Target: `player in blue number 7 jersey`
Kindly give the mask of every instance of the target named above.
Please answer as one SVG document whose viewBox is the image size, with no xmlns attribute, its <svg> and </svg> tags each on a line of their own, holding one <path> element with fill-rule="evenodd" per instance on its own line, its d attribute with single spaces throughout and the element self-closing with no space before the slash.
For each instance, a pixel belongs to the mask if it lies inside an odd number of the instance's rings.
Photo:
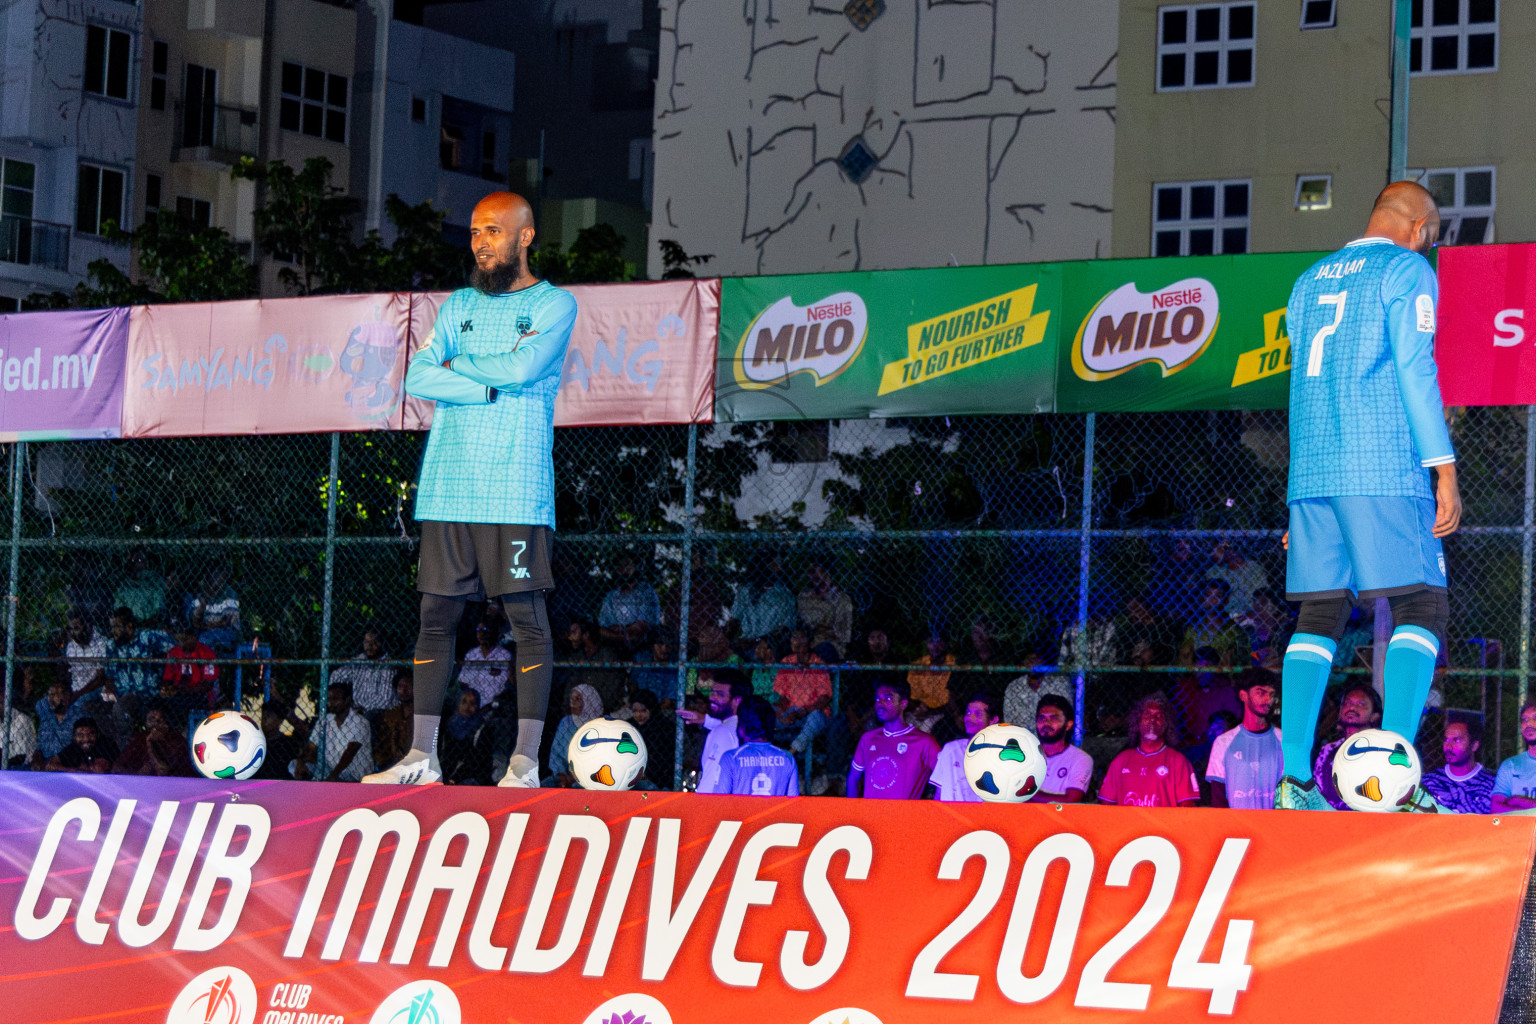
<svg viewBox="0 0 1536 1024">
<path fill-rule="evenodd" d="M 1406 180 L 1389 185 L 1377 198 L 1364 236 L 1317 263 L 1295 283 L 1286 312 L 1292 346 L 1287 597 L 1303 606 L 1283 662 L 1282 746 L 1285 772 L 1277 790 L 1276 807 L 1329 809 L 1313 781 L 1310 755 L 1322 696 L 1353 598 L 1389 598 L 1395 626 L 1385 660 L 1384 728 L 1414 739 L 1448 617 L 1447 582 L 1440 539 L 1456 531 L 1462 512 L 1453 451 L 1444 418 L 1433 353 L 1437 293 L 1436 275 L 1423 254 L 1436 244 L 1441 222 L 1430 192 Z M 1420 789 L 1409 809 L 1432 811 L 1439 807 Z"/>
</svg>

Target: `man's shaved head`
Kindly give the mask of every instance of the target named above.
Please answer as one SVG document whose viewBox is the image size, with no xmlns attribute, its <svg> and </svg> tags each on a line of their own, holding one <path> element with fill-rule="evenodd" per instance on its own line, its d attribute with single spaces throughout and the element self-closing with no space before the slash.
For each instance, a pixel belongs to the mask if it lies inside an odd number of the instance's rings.
<svg viewBox="0 0 1536 1024">
<path fill-rule="evenodd" d="M 1404 180 L 1391 183 L 1376 197 L 1366 234 L 1388 238 L 1402 246 L 1421 253 L 1427 252 L 1438 240 L 1440 220 L 1435 200 L 1429 191 L 1416 182 Z"/>
<path fill-rule="evenodd" d="M 486 294 L 500 294 L 526 287 L 535 281 L 527 268 L 526 251 L 535 236 L 533 209 L 521 195 L 499 190 L 484 197 L 474 208 L 470 225 L 471 247 L 475 260 L 475 268 L 471 276 L 471 285 Z"/>
</svg>

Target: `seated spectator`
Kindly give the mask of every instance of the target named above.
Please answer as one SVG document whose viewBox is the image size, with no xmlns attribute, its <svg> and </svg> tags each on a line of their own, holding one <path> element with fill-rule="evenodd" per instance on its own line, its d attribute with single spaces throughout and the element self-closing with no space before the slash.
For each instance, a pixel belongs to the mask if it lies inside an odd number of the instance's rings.
<svg viewBox="0 0 1536 1024">
<path fill-rule="evenodd" d="M 1206 778 L 1210 785 L 1210 806 L 1243 809 L 1274 809 L 1275 792 L 1283 772 L 1283 758 L 1280 742 L 1280 731 L 1269 719 L 1276 697 L 1279 680 L 1271 671 L 1252 667 L 1237 676 L 1236 692 L 1243 709 L 1241 724 L 1219 736 L 1212 745 L 1206 769 Z"/>
<path fill-rule="evenodd" d="M 141 707 L 158 696 L 164 670 L 163 659 L 174 645 L 170 637 L 158 631 L 139 628 L 136 618 L 130 609 L 121 606 L 112 616 L 110 630 L 108 681 L 109 695 L 122 707 L 120 713 L 130 717 L 137 716 Z"/>
<path fill-rule="evenodd" d="M 219 671 L 214 650 L 199 640 L 196 631 L 188 624 L 178 624 L 175 634 L 177 645 L 168 652 L 168 660 L 163 671 L 160 692 L 178 721 L 186 717 L 189 711 L 200 711 L 205 714 L 215 703 Z"/>
<path fill-rule="evenodd" d="M 350 702 L 370 723 L 376 722 L 381 713 L 394 706 L 397 698 L 394 683 L 396 672 L 395 667 L 389 664 L 390 659 L 380 629 L 370 627 L 363 633 L 360 652 L 347 662 L 336 666 L 331 673 L 331 683 L 346 686 L 350 695 Z M 428 713 L 435 713 L 440 709 L 427 709 Z"/>
<path fill-rule="evenodd" d="M 702 750 L 697 793 L 717 793 L 721 784 L 720 763 L 724 754 L 739 745 L 737 712 L 742 702 L 753 695 L 750 682 L 738 670 L 726 669 L 718 672 L 708 700 L 708 712 L 703 714 L 693 710 L 680 710 L 679 715 L 686 723 L 703 726 L 707 733 Z"/>
<path fill-rule="evenodd" d="M 1226 540 L 1220 540 L 1215 545 L 1212 556 L 1215 563 L 1206 573 L 1206 579 L 1220 581 L 1227 585 L 1228 597 L 1222 612 L 1230 618 L 1251 607 L 1254 593 L 1268 586 L 1268 574 L 1262 566 L 1247 559 L 1239 549 Z"/>
<path fill-rule="evenodd" d="M 1074 695 L 1075 683 L 1069 676 L 1059 673 L 1047 674 L 1028 670 L 1025 675 L 1018 676 L 1009 683 L 1004 693 L 1003 707 L 1004 720 L 1012 724 L 1032 729 L 1035 724 L 1039 702 L 1045 695 L 1052 694 L 1070 701 Z M 1030 670 L 1041 664 L 1042 659 L 1038 652 L 1032 652 L 1024 656 L 1023 663 Z"/>
<path fill-rule="evenodd" d="M 1242 709 L 1230 675 L 1215 670 L 1221 665 L 1220 654 L 1213 648 L 1202 647 L 1195 651 L 1193 657 L 1194 674 L 1172 678 L 1171 698 L 1175 714 L 1175 725 L 1178 732 L 1189 737 L 1195 737 L 1217 711 L 1229 712 L 1235 721 L 1241 718 Z"/>
<path fill-rule="evenodd" d="M 1518 718 L 1521 739 L 1525 749 L 1502 762 L 1497 772 L 1490 799 L 1492 813 L 1500 814 L 1512 811 L 1536 808 L 1536 701 L 1530 701 L 1521 706 Z"/>
<path fill-rule="evenodd" d="M 718 624 L 725 613 L 724 602 L 719 588 L 715 582 L 715 574 L 706 567 L 707 553 L 704 545 L 697 544 L 693 547 L 690 564 L 692 568 L 689 598 L 688 633 L 690 638 L 701 638 L 705 629 Z M 681 630 L 681 588 L 680 584 L 671 588 L 664 614 L 664 620 L 675 635 Z"/>
<path fill-rule="evenodd" d="M 1165 699 L 1154 695 L 1139 701 L 1129 717 L 1130 736 L 1135 745 L 1116 756 L 1110 763 L 1099 791 L 1099 800 L 1104 803 L 1125 806 L 1154 807 L 1195 806 L 1200 796 L 1198 781 L 1190 764 L 1172 745 L 1173 733 L 1169 706 Z"/>
<path fill-rule="evenodd" d="M 232 652 L 240 643 L 240 610 L 238 597 L 230 582 L 229 567 L 222 563 L 214 563 L 204 574 L 201 587 L 192 605 L 190 621 L 199 631 L 199 640 L 216 650 L 226 653 Z"/>
<path fill-rule="evenodd" d="M 1362 730 L 1378 726 L 1382 716 L 1382 703 L 1373 686 L 1367 682 L 1347 685 L 1340 695 L 1337 722 L 1338 737 L 1322 746 L 1314 760 L 1314 774 L 1318 791 L 1331 806 L 1338 811 L 1348 809 L 1332 783 L 1332 762 L 1334 754 L 1349 737 Z"/>
<path fill-rule="evenodd" d="M 607 710 L 620 707 L 625 701 L 626 678 L 624 670 L 619 668 L 579 667 L 568 669 L 566 675 L 569 687 L 583 685 L 592 689 L 598 696 L 600 707 L 597 717 Z M 616 663 L 627 659 L 605 641 L 599 642 L 603 634 L 589 621 L 579 619 L 572 622 L 568 632 L 568 638 L 574 660 L 585 662 Z"/>
<path fill-rule="evenodd" d="M 725 667 L 742 665 L 743 659 L 732 648 L 724 631 L 718 624 L 710 623 L 703 626 L 696 635 L 697 641 L 697 653 L 695 661 L 708 665 Z M 689 693 L 707 693 L 711 682 L 700 678 L 699 669 L 689 668 L 687 678 L 687 689 Z M 675 683 L 657 692 L 672 692 Z M 771 679 L 768 686 L 771 692 Z"/>
<path fill-rule="evenodd" d="M 1238 726 L 1242 719 L 1225 710 L 1219 710 L 1210 715 L 1204 734 L 1197 742 L 1183 749 L 1186 758 L 1195 769 L 1198 778 L 1204 778 L 1214 743 L 1222 735 Z"/>
<path fill-rule="evenodd" d="M 131 550 L 127 560 L 125 576 L 113 595 L 113 607 L 128 607 L 140 623 L 154 623 L 163 621 L 166 615 L 167 591 L 164 574 L 149 568 L 146 550 L 142 547 Z"/>
<path fill-rule="evenodd" d="M 354 704 L 350 687 L 343 681 L 337 681 L 333 676 L 327 688 L 326 715 L 313 732 L 307 758 L 299 764 L 295 777 L 301 779 L 313 778 L 317 767 L 316 756 L 320 758 L 327 770 L 324 781 L 360 782 L 362 778 L 373 770 L 374 765 L 369 724 L 363 714 Z"/>
<path fill-rule="evenodd" d="M 301 757 L 308 732 L 307 723 L 297 718 L 292 708 L 281 700 L 275 698 L 265 701 L 262 707 L 261 726 L 267 745 L 266 755 L 254 778 L 262 779 L 288 780 L 293 778 L 291 765 Z M 282 728 L 286 722 L 292 731 L 286 734 Z"/>
<path fill-rule="evenodd" d="M 676 720 L 669 714 L 662 713 L 660 701 L 651 690 L 639 689 L 631 693 L 631 721 L 639 730 L 647 748 L 647 763 L 645 775 L 658 789 L 672 789 L 674 778 L 676 739 Z"/>
<path fill-rule="evenodd" d="M 1134 652 L 1138 644 L 1145 644 L 1148 648 L 1148 664 L 1170 664 L 1175 656 L 1180 636 L 1171 622 L 1154 610 L 1154 604 L 1149 596 L 1133 596 L 1125 602 L 1123 617 L 1117 626 L 1117 636 L 1127 650 Z"/>
<path fill-rule="evenodd" d="M 769 738 L 774 728 L 775 712 L 766 700 L 755 694 L 742 699 L 737 711 L 737 727 L 738 745 L 721 755 L 718 781 L 710 792 L 735 795 L 792 797 L 799 795 L 798 773 L 794 758 L 772 743 Z"/>
<path fill-rule="evenodd" d="M 949 742 L 940 749 L 931 777 L 937 800 L 949 802 L 981 802 L 981 798 L 969 783 L 964 770 L 964 756 L 971 738 L 984 727 L 1001 722 L 1001 707 L 996 699 L 984 693 L 979 692 L 972 695 L 965 707 L 963 720 L 965 735 Z"/>
<path fill-rule="evenodd" d="M 675 641 L 668 630 L 658 629 L 653 634 L 649 647 L 635 652 L 634 660 L 637 667 L 629 670 L 627 692 L 633 694 L 636 690 L 645 689 L 660 693 L 676 694 L 679 672 L 674 660 Z"/>
<path fill-rule="evenodd" d="M 1200 607 L 1196 620 L 1190 624 L 1184 633 L 1180 648 L 1181 664 L 1193 665 L 1196 650 L 1207 647 L 1216 650 L 1221 667 L 1242 667 L 1247 663 L 1249 654 L 1247 634 L 1228 616 L 1226 609 L 1230 594 L 1230 587 L 1223 579 L 1207 580 L 1203 589 Z"/>
<path fill-rule="evenodd" d="M 72 742 L 49 760 L 45 766 L 46 771 L 102 774 L 110 772 L 117 752 L 115 747 L 102 743 L 96 721 L 88 715 L 75 720 Z"/>
<path fill-rule="evenodd" d="M 791 745 L 791 750 L 797 754 L 802 753 L 814 737 L 824 730 L 829 720 L 826 712 L 832 701 L 831 675 L 824 667 L 825 661 L 811 650 L 806 630 L 798 629 L 791 633 L 791 653 L 781 661 L 775 684 L 775 705 L 780 729 L 799 726 L 799 733 Z"/>
<path fill-rule="evenodd" d="M 373 727 L 372 746 L 375 762 L 387 765 L 399 763 L 410 750 L 414 731 L 414 687 L 413 674 L 410 669 L 402 668 L 395 673 L 394 688 L 396 702 L 394 706 L 380 713 Z"/>
<path fill-rule="evenodd" d="M 44 697 L 37 701 L 35 710 L 38 720 L 37 735 L 33 759 L 33 769 L 39 770 L 73 741 L 73 732 L 76 721 L 84 715 L 80 702 L 72 699 L 65 683 L 57 680 L 50 684 Z"/>
<path fill-rule="evenodd" d="M 951 674 L 950 670 L 956 663 L 955 656 L 949 653 L 945 637 L 938 633 L 932 633 L 926 643 L 926 653 L 918 657 L 914 664 L 930 667 L 927 671 L 915 669 L 908 672 L 907 679 L 913 699 L 932 709 L 942 709 L 950 703 L 949 681 Z"/>
<path fill-rule="evenodd" d="M 1035 731 L 1047 761 L 1045 779 L 1032 802 L 1076 803 L 1082 801 L 1090 785 L 1094 769 L 1093 760 L 1083 749 L 1072 745 L 1070 741 L 1075 725 L 1073 702 L 1054 694 L 1047 694 L 1039 699 Z"/>
<path fill-rule="evenodd" d="M 758 639 L 752 651 L 752 661 L 755 666 L 751 671 L 750 677 L 754 693 L 772 702 L 776 696 L 775 685 L 779 671 L 777 667 L 780 655 L 770 640 L 765 637 Z"/>
<path fill-rule="evenodd" d="M 466 652 L 459 677 L 459 683 L 476 691 L 483 706 L 488 706 L 499 698 L 508 685 L 512 661 L 511 651 L 499 644 L 495 626 L 490 621 L 482 621 L 475 626 L 476 645 Z M 394 764 L 395 760 L 381 758 L 379 763 Z"/>
<path fill-rule="evenodd" d="M 5 768 L 23 768 L 27 766 L 37 748 L 38 731 L 36 725 L 24 709 L 31 703 L 23 687 L 17 686 L 13 688 L 11 705 L 7 710 L 5 726 L 7 731 Z"/>
<path fill-rule="evenodd" d="M 585 684 L 575 684 L 570 687 L 568 698 L 568 713 L 557 725 L 547 764 L 550 774 L 541 782 L 544 787 L 571 788 L 576 782 L 571 772 L 568 756 L 569 743 L 580 728 L 588 722 L 603 716 L 604 710 L 602 699 L 592 686 Z"/>
<path fill-rule="evenodd" d="M 439 753 L 444 785 L 487 785 L 491 783 L 492 765 L 492 749 L 491 738 L 486 727 L 486 715 L 481 706 L 479 691 L 466 687 L 461 689 L 454 714 L 443 719 Z"/>
<path fill-rule="evenodd" d="M 1117 697 L 1111 697 L 1096 704 L 1093 727 L 1084 737 L 1082 747 L 1093 759 L 1096 773 L 1104 771 L 1112 759 L 1131 745 L 1127 740 L 1127 706 Z"/>
<path fill-rule="evenodd" d="M 1421 784 L 1440 806 L 1461 814 L 1487 814 L 1492 812 L 1492 797 L 1495 775 L 1475 759 L 1480 751 L 1483 728 L 1480 718 L 1452 711 L 1447 717 L 1443 741 L 1444 766 L 1424 775 Z"/>
<path fill-rule="evenodd" d="M 1268 589 L 1254 590 L 1250 607 L 1236 619 L 1238 625 L 1246 631 L 1255 664 L 1263 667 L 1281 663 L 1294 627 L 1287 605 L 1281 596 Z"/>
<path fill-rule="evenodd" d="M 170 712 L 162 701 L 149 704 L 145 719 L 145 730 L 134 737 L 116 760 L 112 770 L 118 774 L 193 777 L 197 774 L 192 764 L 186 736 L 171 724 Z"/>
<path fill-rule="evenodd" d="M 608 592 L 602 602 L 597 619 L 603 641 L 628 650 L 633 650 L 642 645 L 652 628 L 660 624 L 661 614 L 658 595 L 652 586 L 641 579 L 634 557 L 625 552 L 619 556 L 615 564 L 615 575 L 619 584 Z"/>
<path fill-rule="evenodd" d="M 799 594 L 797 605 L 800 619 L 810 633 L 810 645 L 825 661 L 840 662 L 851 639 L 853 609 L 850 597 L 833 582 L 830 572 L 824 564 L 812 563 L 807 572 L 809 586 Z"/>
<path fill-rule="evenodd" d="M 82 611 L 73 609 L 68 614 L 64 655 L 75 697 L 102 687 L 107 679 L 108 638 L 97 631 L 88 621 Z"/>
<path fill-rule="evenodd" d="M 875 714 L 880 726 L 863 734 L 856 743 L 847 783 L 847 794 L 852 797 L 888 799 L 920 799 L 928 795 L 933 788 L 930 781 L 939 753 L 938 744 L 931 736 L 906 723 L 905 715 L 910 699 L 910 689 L 905 680 L 891 679 L 878 684 L 875 691 Z"/>
<path fill-rule="evenodd" d="M 782 644 L 798 621 L 797 599 L 785 583 L 785 572 L 780 557 L 770 554 L 759 562 L 748 580 L 739 585 L 729 614 L 743 642 L 750 645 L 765 637 L 774 645 Z"/>
</svg>

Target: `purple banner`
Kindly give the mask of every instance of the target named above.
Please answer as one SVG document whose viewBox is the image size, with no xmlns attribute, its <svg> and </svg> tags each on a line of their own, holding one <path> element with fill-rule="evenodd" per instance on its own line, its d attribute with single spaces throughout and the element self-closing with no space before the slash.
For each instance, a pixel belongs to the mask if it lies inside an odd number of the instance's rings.
<svg viewBox="0 0 1536 1024">
<path fill-rule="evenodd" d="M 26 313 L 0 316 L 0 441 L 82 438 L 114 438 L 120 436 L 123 381 L 127 349 L 129 316 L 126 307 L 102 310 Z"/>
</svg>

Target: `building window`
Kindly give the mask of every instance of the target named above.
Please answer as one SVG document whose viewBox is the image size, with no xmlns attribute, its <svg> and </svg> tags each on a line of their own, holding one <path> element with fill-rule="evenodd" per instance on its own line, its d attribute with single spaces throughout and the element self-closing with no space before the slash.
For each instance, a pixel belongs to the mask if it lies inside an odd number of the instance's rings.
<svg viewBox="0 0 1536 1024">
<path fill-rule="evenodd" d="M 90 24 L 87 28 L 84 85 L 85 92 L 121 100 L 128 100 L 131 60 L 131 37 L 128 33 Z"/>
<path fill-rule="evenodd" d="M 348 78 L 285 61 L 282 65 L 281 86 L 280 126 L 284 129 L 339 143 L 346 143 Z"/>
<path fill-rule="evenodd" d="M 155 41 L 152 45 L 152 69 L 150 103 L 151 109 L 163 111 L 166 107 L 168 64 L 168 44 L 163 41 Z"/>
<path fill-rule="evenodd" d="M 1159 11 L 1158 63 L 1158 91 L 1248 86 L 1254 83 L 1254 67 L 1256 4 L 1251 2 L 1186 5 L 1162 7 Z"/>
<path fill-rule="evenodd" d="M 498 164 L 506 163 L 497 159 L 497 135 L 506 125 L 506 115 L 489 108 L 449 96 L 443 96 L 440 114 L 439 160 L 441 169 L 457 171 L 491 180 L 505 180 L 503 174 L 498 173 Z"/>
<path fill-rule="evenodd" d="M 145 205 L 147 214 L 160 209 L 162 198 L 162 179 L 160 175 L 148 174 L 146 180 L 146 188 Z"/>
<path fill-rule="evenodd" d="M 125 192 L 125 177 L 123 171 L 82 163 L 79 167 L 77 183 L 77 207 L 75 229 L 81 232 L 94 235 L 105 235 L 109 221 L 123 227 L 123 200 Z"/>
<path fill-rule="evenodd" d="M 493 131 L 483 131 L 482 135 L 481 154 L 481 177 L 490 180 L 496 180 L 497 176 L 495 164 L 496 136 Z"/>
<path fill-rule="evenodd" d="M 185 196 L 179 196 L 176 202 L 177 218 L 194 226 L 205 228 L 211 226 L 211 205 L 209 201 Z"/>
<path fill-rule="evenodd" d="M 1300 211 L 1316 211 L 1331 209 L 1331 175 L 1298 175 L 1296 189 L 1295 208 Z"/>
<path fill-rule="evenodd" d="M 1437 204 L 1441 220 L 1440 245 L 1466 245 L 1492 242 L 1494 235 L 1496 173 L 1493 167 L 1469 168 L 1449 168 L 1409 171 L 1409 176 L 1417 180 L 1431 192 Z"/>
<path fill-rule="evenodd" d="M 1336 0 L 1302 0 L 1300 28 L 1304 30 L 1336 28 Z"/>
<path fill-rule="evenodd" d="M 1245 180 L 1156 184 L 1153 188 L 1153 256 L 1181 256 L 1244 253 L 1248 252 L 1250 182 Z"/>
<path fill-rule="evenodd" d="M 1416 74 L 1480 73 L 1497 70 L 1498 44 L 1498 0 L 1413 0 L 1411 25 L 1410 70 Z"/>
<path fill-rule="evenodd" d="M 185 79 L 183 96 L 184 114 L 182 144 L 184 148 L 213 146 L 215 120 L 217 105 L 217 70 L 189 63 L 185 66 Z"/>
<path fill-rule="evenodd" d="M 425 123 L 427 111 L 427 107 L 425 99 L 418 97 L 413 97 L 411 101 L 411 118 L 413 122 L 420 123 Z"/>
</svg>

